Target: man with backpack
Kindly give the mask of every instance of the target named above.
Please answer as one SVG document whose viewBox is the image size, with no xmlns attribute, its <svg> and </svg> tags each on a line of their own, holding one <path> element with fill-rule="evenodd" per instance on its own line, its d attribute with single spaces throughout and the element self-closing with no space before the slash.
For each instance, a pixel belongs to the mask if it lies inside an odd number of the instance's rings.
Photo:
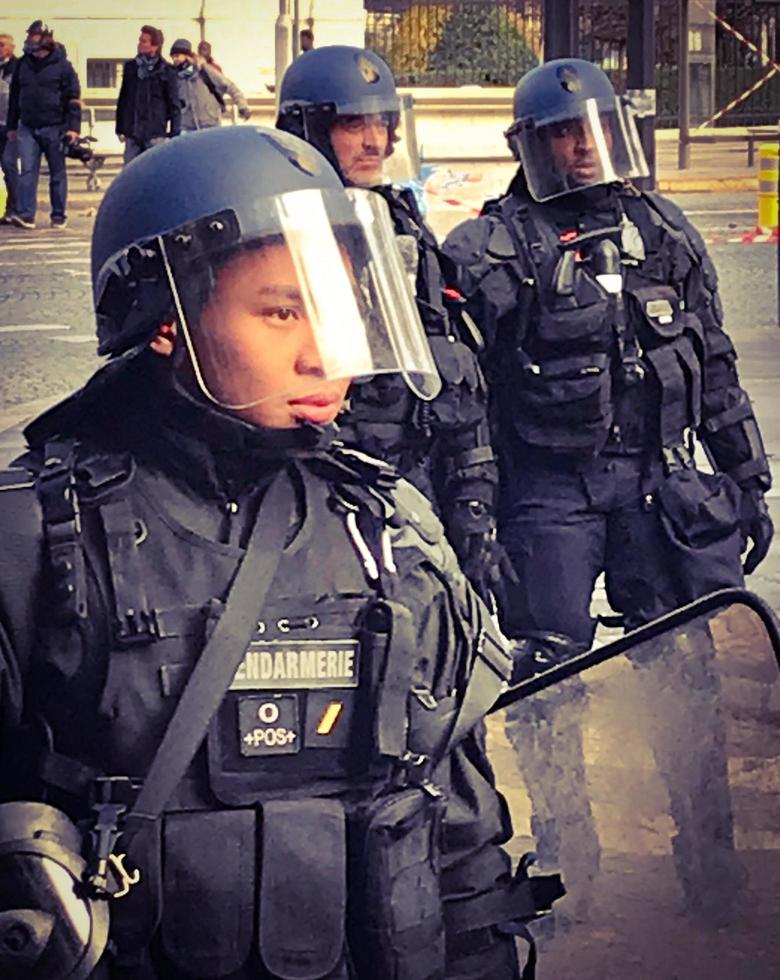
<svg viewBox="0 0 780 980">
<path fill-rule="evenodd" d="M 244 95 L 236 85 L 212 67 L 198 58 L 189 39 L 177 39 L 172 46 L 170 52 L 177 74 L 178 90 L 181 107 L 181 131 L 191 131 L 218 126 L 225 111 L 225 96 L 229 95 L 238 107 L 238 113 L 242 119 L 250 119 L 251 113 Z"/>
</svg>

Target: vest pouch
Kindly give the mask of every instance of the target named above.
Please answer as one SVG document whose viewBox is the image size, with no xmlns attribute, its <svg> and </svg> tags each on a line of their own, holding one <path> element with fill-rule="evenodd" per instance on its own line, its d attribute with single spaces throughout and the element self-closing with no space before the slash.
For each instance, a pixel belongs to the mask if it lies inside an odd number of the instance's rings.
<svg viewBox="0 0 780 980">
<path fill-rule="evenodd" d="M 604 445 L 612 418 L 611 378 L 607 354 L 590 354 L 547 361 L 540 364 L 537 371 L 528 371 L 517 395 L 521 410 L 514 419 L 517 432 L 526 442 L 555 450 L 597 451 Z"/>
<path fill-rule="evenodd" d="M 702 595 L 727 587 L 742 587 L 740 515 L 741 490 L 727 474 L 720 473 L 708 474 L 691 468 L 674 471 L 661 484 L 656 493 L 660 518 L 669 554 L 669 568 L 674 570 L 680 592 L 677 598 L 681 604 L 693 601 Z"/>
<path fill-rule="evenodd" d="M 431 790 L 413 787 L 377 799 L 355 817 L 350 836 L 351 893 L 350 928 L 352 936 L 351 948 L 358 967 L 358 975 L 378 980 L 443 980 L 445 968 L 444 926 L 439 876 L 440 837 L 444 798 Z"/>
<path fill-rule="evenodd" d="M 537 337 L 546 344 L 556 344 L 564 348 L 573 344 L 589 347 L 597 346 L 604 349 L 609 340 L 610 325 L 608 321 L 609 302 L 606 297 L 602 300 L 588 305 L 557 309 L 541 309 L 533 330 Z"/>
<path fill-rule="evenodd" d="M 480 408 L 486 400 L 485 386 L 472 351 L 463 343 L 448 336 L 429 336 L 429 342 L 436 366 L 442 379 L 442 391 L 430 404 L 430 410 L 439 427 L 447 428 L 460 427 L 479 421 Z M 482 397 L 475 400 L 474 393 L 480 388 Z"/>
<path fill-rule="evenodd" d="M 241 968 L 251 952 L 255 916 L 256 820 L 252 809 L 213 812 L 171 813 L 166 815 L 163 830 L 163 907 L 161 937 L 165 954 L 175 966 L 190 975 L 201 978 L 226 976 Z"/>
<path fill-rule="evenodd" d="M 279 800 L 265 803 L 262 808 L 262 864 L 260 888 L 258 937 L 260 956 L 273 977 L 283 980 L 318 980 L 347 978 L 344 949 L 347 896 L 346 867 L 346 821 L 343 806 L 336 800 L 311 799 L 292 801 Z"/>
<path fill-rule="evenodd" d="M 673 287 L 657 284 L 635 288 L 629 291 L 638 309 L 639 332 L 640 340 L 643 346 L 653 346 L 680 336 L 686 328 L 687 320 L 676 291 Z"/>
<path fill-rule="evenodd" d="M 371 686 L 362 682 L 364 670 L 368 679 L 372 667 L 360 641 L 362 612 L 369 597 L 361 595 L 339 595 L 325 598 L 307 597 L 280 598 L 268 603 L 230 687 L 209 726 L 206 742 L 209 788 L 224 805 L 243 807 L 280 792 L 305 798 L 330 795 L 344 782 L 364 775 L 370 764 Z"/>
</svg>

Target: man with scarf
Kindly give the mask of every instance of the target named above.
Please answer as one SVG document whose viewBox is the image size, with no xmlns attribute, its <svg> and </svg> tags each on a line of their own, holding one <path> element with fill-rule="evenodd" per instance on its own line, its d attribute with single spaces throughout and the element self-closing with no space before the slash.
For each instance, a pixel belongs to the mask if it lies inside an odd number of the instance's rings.
<svg viewBox="0 0 780 980">
<path fill-rule="evenodd" d="M 136 58 L 125 62 L 116 113 L 116 132 L 124 147 L 124 160 L 125 164 L 143 152 L 167 138 L 177 136 L 180 130 L 181 109 L 178 96 L 176 74 L 173 66 L 162 57 L 161 52 L 164 39 L 162 31 L 150 25 L 143 25 L 140 30 Z"/>
</svg>

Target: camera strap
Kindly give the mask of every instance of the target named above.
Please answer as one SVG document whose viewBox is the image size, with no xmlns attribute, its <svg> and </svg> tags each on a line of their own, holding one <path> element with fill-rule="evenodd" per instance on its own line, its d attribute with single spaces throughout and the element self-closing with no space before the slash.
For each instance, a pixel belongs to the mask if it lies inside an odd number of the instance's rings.
<svg viewBox="0 0 780 980">
<path fill-rule="evenodd" d="M 255 628 L 257 620 L 281 561 L 294 508 L 295 493 L 288 472 L 282 469 L 271 484 L 262 503 L 245 552 L 224 602 L 225 608 L 184 689 L 135 802 L 124 822 L 121 845 L 131 858 L 137 849 L 139 832 L 153 827 L 164 807 L 198 750 L 209 724 L 231 683 Z"/>
</svg>

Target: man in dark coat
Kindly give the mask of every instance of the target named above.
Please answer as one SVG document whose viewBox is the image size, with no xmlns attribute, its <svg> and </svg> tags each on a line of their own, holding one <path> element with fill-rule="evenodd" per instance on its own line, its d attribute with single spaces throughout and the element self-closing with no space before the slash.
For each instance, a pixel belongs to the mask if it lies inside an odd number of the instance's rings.
<svg viewBox="0 0 780 980">
<path fill-rule="evenodd" d="M 24 52 L 11 83 L 7 129 L 8 140 L 17 141 L 21 163 L 18 209 L 12 220 L 20 228 L 34 229 L 41 155 L 46 157 L 50 176 L 51 227 L 59 230 L 66 226 L 67 180 L 64 143 L 77 141 L 81 125 L 80 85 L 77 74 L 65 55 L 64 48 L 55 42 L 52 31 L 38 19 L 29 26 L 24 48 Z"/>
<path fill-rule="evenodd" d="M 125 63 L 116 112 L 116 132 L 124 147 L 124 162 L 127 163 L 141 153 L 165 139 L 179 134 L 181 110 L 174 67 L 161 55 L 164 38 L 162 30 L 145 24 L 141 29 L 135 58 Z"/>
</svg>

